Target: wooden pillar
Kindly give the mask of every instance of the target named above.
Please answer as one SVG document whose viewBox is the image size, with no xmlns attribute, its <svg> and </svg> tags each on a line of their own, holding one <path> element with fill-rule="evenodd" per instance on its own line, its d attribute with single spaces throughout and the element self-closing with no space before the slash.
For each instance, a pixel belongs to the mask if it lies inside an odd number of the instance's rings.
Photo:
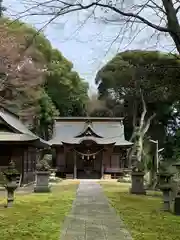
<svg viewBox="0 0 180 240">
<path fill-rule="evenodd" d="M 102 154 L 101 169 L 101 179 L 104 179 L 104 157 L 105 151 L 103 151 Z"/>
<path fill-rule="evenodd" d="M 52 167 L 55 168 L 57 167 L 57 148 L 52 148 Z"/>
<path fill-rule="evenodd" d="M 22 150 L 21 155 L 21 173 L 22 175 L 21 182 L 25 181 L 24 180 L 24 174 L 25 176 L 24 171 L 24 150 L 25 149 L 21 148 L 21 152 Z"/>
<path fill-rule="evenodd" d="M 23 175 L 24 175 L 23 179 L 24 183 L 27 183 L 28 177 L 28 162 L 27 153 L 27 149 L 28 148 L 24 147 L 23 152 Z"/>
<path fill-rule="evenodd" d="M 67 170 L 67 147 L 68 146 L 64 145 L 64 153 L 63 151 L 64 157 L 64 161 L 65 173 Z"/>
<path fill-rule="evenodd" d="M 123 167 L 124 168 L 129 168 L 132 166 L 129 165 L 129 161 L 127 153 L 127 149 L 123 149 L 122 155 Z"/>
<path fill-rule="evenodd" d="M 75 150 L 74 151 L 74 179 L 77 179 L 77 158 Z"/>
</svg>

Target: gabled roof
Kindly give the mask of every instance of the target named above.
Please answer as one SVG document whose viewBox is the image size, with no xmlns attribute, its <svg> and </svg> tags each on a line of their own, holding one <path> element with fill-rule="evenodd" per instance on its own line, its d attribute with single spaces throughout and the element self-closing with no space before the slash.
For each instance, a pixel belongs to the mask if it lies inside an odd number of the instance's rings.
<svg viewBox="0 0 180 240">
<path fill-rule="evenodd" d="M 124 135 L 124 127 L 122 122 L 122 118 L 82 118 L 72 117 L 70 118 L 60 118 L 56 119 L 54 130 L 53 138 L 48 142 L 52 145 L 61 145 L 64 143 L 74 144 L 78 144 L 84 140 L 93 140 L 97 142 L 99 144 L 113 144 L 120 146 L 130 146 L 133 144 L 125 140 Z M 86 136 L 80 135 L 81 132 L 81 135 L 86 128 L 86 131 L 89 127 L 96 135 L 97 136 Z M 91 124 L 87 126 L 86 122 L 87 120 L 91 121 Z"/>
<path fill-rule="evenodd" d="M 102 138 L 102 136 L 98 135 L 93 128 L 92 124 L 88 123 L 84 125 L 84 129 L 80 132 L 79 133 L 79 134 L 74 137 L 78 138 L 88 136 L 90 136 L 98 138 Z"/>
<path fill-rule="evenodd" d="M 9 132 L 0 132 L 0 140 L 2 143 L 3 139 L 6 141 L 13 142 L 11 141 L 21 142 L 36 141 L 36 145 L 41 148 L 48 147 L 49 145 L 48 143 L 34 134 L 19 120 L 18 116 L 9 111 L 4 108 L 0 107 L 0 117 L 5 124 L 13 131 Z"/>
<path fill-rule="evenodd" d="M 14 130 L 14 132 L 18 133 L 29 134 L 31 136 L 36 136 L 38 138 L 35 134 L 34 134 L 21 122 L 17 116 L 12 114 L 8 111 L 7 112 L 4 108 L 3 112 L 0 108 L 0 117 L 8 126 Z"/>
</svg>

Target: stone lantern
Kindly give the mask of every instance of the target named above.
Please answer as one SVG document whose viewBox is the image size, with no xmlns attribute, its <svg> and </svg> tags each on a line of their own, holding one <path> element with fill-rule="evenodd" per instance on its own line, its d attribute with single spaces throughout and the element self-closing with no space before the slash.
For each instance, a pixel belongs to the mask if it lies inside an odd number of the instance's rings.
<svg viewBox="0 0 180 240">
<path fill-rule="evenodd" d="M 14 193 L 18 186 L 16 180 L 17 180 L 17 176 L 19 175 L 18 171 L 15 169 L 15 165 L 14 162 L 11 161 L 7 169 L 4 170 L 3 174 L 5 177 L 6 181 L 5 186 L 6 191 L 7 189 L 7 203 L 6 207 L 12 207 L 14 200 Z"/>
<path fill-rule="evenodd" d="M 178 192 L 174 200 L 174 214 L 176 215 L 180 215 L 180 190 L 178 185 Z M 177 163 L 172 165 L 175 166 L 177 168 L 178 172 L 180 172 L 180 162 Z"/>
<path fill-rule="evenodd" d="M 172 189 L 171 184 L 171 180 L 172 174 L 165 172 L 161 172 L 158 174 L 159 182 L 159 189 L 162 191 L 163 195 L 163 211 L 170 211 L 170 206 L 171 200 L 170 193 Z"/>
</svg>

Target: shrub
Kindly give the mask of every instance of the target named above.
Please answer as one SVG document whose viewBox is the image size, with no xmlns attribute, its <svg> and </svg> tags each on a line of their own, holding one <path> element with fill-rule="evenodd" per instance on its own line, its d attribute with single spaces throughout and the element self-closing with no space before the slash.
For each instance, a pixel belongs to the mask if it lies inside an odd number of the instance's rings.
<svg viewBox="0 0 180 240">
<path fill-rule="evenodd" d="M 19 174 L 19 173 L 16 168 L 15 165 L 15 164 L 12 160 L 9 164 L 9 165 L 3 172 L 3 174 L 6 180 L 10 181 L 14 178 L 16 178 Z"/>
<path fill-rule="evenodd" d="M 5 176 L 4 176 L 3 172 L 0 172 L 0 186 L 4 186 L 4 185 L 6 182 Z"/>
<path fill-rule="evenodd" d="M 49 171 L 50 169 L 50 167 L 46 159 L 46 154 L 43 159 L 39 161 L 36 165 L 36 170 L 39 171 Z"/>
<path fill-rule="evenodd" d="M 131 176 L 127 174 L 123 177 L 121 177 L 116 181 L 123 183 L 131 183 Z"/>
</svg>

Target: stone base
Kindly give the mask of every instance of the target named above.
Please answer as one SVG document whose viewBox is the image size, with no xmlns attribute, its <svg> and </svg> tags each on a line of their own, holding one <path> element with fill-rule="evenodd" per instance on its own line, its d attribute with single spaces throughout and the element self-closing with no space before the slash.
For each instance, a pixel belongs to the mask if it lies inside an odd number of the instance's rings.
<svg viewBox="0 0 180 240">
<path fill-rule="evenodd" d="M 163 206 L 161 210 L 165 212 L 170 212 L 170 202 L 163 202 Z"/>
<path fill-rule="evenodd" d="M 180 196 L 178 195 L 177 195 L 174 201 L 174 213 L 175 215 L 180 216 Z"/>
<path fill-rule="evenodd" d="M 37 192 L 41 193 L 50 192 L 49 181 L 49 172 L 44 171 L 44 172 L 42 171 L 40 172 L 36 172 L 36 183 L 34 188 L 34 192 L 36 192 L 37 194 Z"/>
<path fill-rule="evenodd" d="M 146 192 L 144 188 L 144 173 L 140 172 L 133 172 L 131 176 L 132 176 L 132 186 L 130 190 L 130 192 L 131 194 L 146 195 Z"/>
<path fill-rule="evenodd" d="M 50 186 L 35 186 L 34 188 L 34 192 L 37 193 L 46 193 L 51 192 Z"/>
<path fill-rule="evenodd" d="M 129 191 L 131 194 L 142 195 L 146 195 L 146 190 L 145 189 L 141 189 L 140 191 L 140 189 L 136 190 L 138 189 L 135 190 L 131 188 L 130 187 Z"/>
</svg>

